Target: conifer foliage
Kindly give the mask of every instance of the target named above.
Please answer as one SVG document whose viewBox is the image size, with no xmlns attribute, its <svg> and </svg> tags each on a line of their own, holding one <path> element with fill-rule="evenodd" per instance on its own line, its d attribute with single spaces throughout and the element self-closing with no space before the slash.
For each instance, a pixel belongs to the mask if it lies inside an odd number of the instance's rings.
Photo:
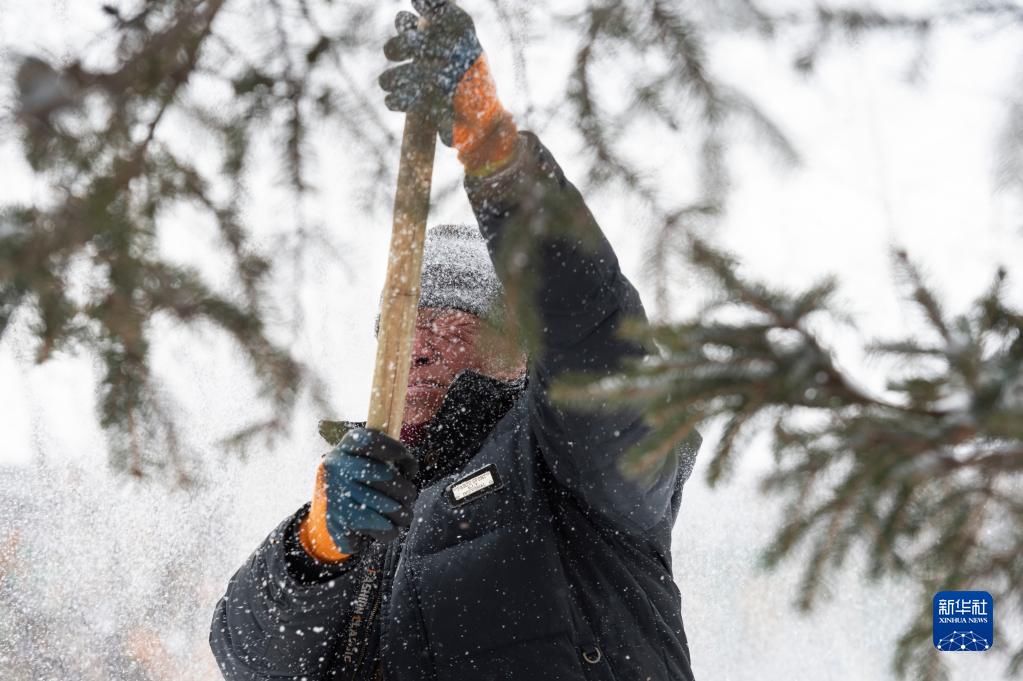
<svg viewBox="0 0 1023 681">
<path fill-rule="evenodd" d="M 908 296 L 929 327 L 926 335 L 878 342 L 872 349 L 893 371 L 887 391 L 872 393 L 837 363 L 818 330 L 841 320 L 833 279 L 793 293 L 749 280 L 735 259 L 692 234 L 728 209 L 730 145 L 750 134 L 785 167 L 801 161 L 784 128 L 738 88 L 717 78 L 707 55 L 707 36 L 714 31 L 743 31 L 766 40 L 792 36 L 794 68 L 811 77 L 826 50 L 873 33 L 902 34 L 922 45 L 914 69 L 926 63 L 926 36 L 937 27 L 970 21 L 991 31 L 1023 27 L 1023 7 L 1013 2 L 947 2 L 932 13 L 886 13 L 866 8 L 814 5 L 775 16 L 751 0 L 588 0 L 564 15 L 548 3 L 480 0 L 508 32 L 518 65 L 553 21 L 573 31 L 572 65 L 552 102 L 534 102 L 526 79 L 520 90 L 523 127 L 575 135 L 560 146 L 582 150 L 584 191 L 615 191 L 648 210 L 649 260 L 661 309 L 669 303 L 673 264 L 684 256 L 707 277 L 718 296 L 692 320 L 626 328 L 626 332 L 657 351 L 609 378 L 574 377 L 557 386 L 558 397 L 579 406 L 628 405 L 642 409 L 654 427 L 649 438 L 622 463 L 632 476 L 650 475 L 671 461 L 678 444 L 699 424 L 721 424 L 720 436 L 701 460 L 711 484 L 726 481 L 754 433 L 769 433 L 776 463 L 762 487 L 786 499 L 786 518 L 764 555 L 767 566 L 798 556 L 806 566 L 798 603 L 811 608 L 831 573 L 853 556 L 865 555 L 870 577 L 906 576 L 919 586 L 920 611 L 894 657 L 900 673 L 941 679 L 940 660 L 929 647 L 930 597 L 939 589 L 986 587 L 1004 612 L 1023 605 L 1023 314 L 1005 301 L 1006 272 L 962 315 L 950 316 L 905 253 L 894 256 Z M 261 382 L 268 413 L 237 434 L 236 443 L 288 428 L 292 408 L 316 380 L 273 332 L 272 279 L 287 258 L 329 243 L 318 226 L 296 219 L 270 248 L 258 248 L 243 214 L 256 143 L 271 139 L 280 176 L 300 208 L 314 192 L 309 163 L 313 131 L 329 122 L 339 133 L 333 142 L 361 171 L 359 194 L 384 225 L 391 203 L 399 141 L 376 92 L 379 51 L 398 3 L 373 0 L 135 0 L 101 6 L 110 21 L 104 52 L 61 63 L 35 55 L 19 59 L 10 109 L 28 164 L 47 190 L 44 200 L 0 207 L 0 340 L 16 326 L 25 327 L 39 363 L 65 351 L 87 355 L 100 365 L 99 404 L 114 467 L 141 477 L 163 470 L 176 482 L 188 481 L 175 410 L 152 367 L 155 319 L 215 327 L 233 339 Z M 159 244 L 182 205 L 202 216 L 230 266 L 226 283 L 216 284 L 191 265 L 166 258 Z M 517 321 L 527 335 L 533 326 L 529 251 L 536 235 L 557 228 L 557 205 L 542 205 L 544 220 L 527 219 L 500 255 Z M 690 156 L 695 188 L 665 190 L 656 168 L 623 142 L 637 128 Z M 997 169 L 1004 188 L 1023 188 L 1023 100 L 1011 93 Z M 213 141 L 200 162 L 178 141 L 190 129 Z M 996 635 L 1012 653 L 1011 672 L 1023 670 L 1023 642 Z M 452 199 L 442 186 L 434 200 Z"/>
<path fill-rule="evenodd" d="M 894 256 L 909 297 L 930 329 L 926 336 L 876 342 L 872 351 L 896 368 L 884 394 L 873 394 L 838 364 L 815 328 L 842 320 L 834 305 L 835 283 L 829 279 L 798 293 L 784 292 L 743 277 L 736 260 L 696 239 L 691 244 L 692 262 L 709 277 L 717 295 L 696 318 L 682 323 L 631 327 L 629 335 L 660 350 L 651 359 L 635 363 L 611 378 L 575 377 L 560 386 L 560 397 L 580 406 L 632 405 L 643 409 L 654 429 L 622 464 L 633 476 L 658 472 L 698 423 L 722 423 L 722 432 L 704 469 L 711 485 L 725 480 L 754 431 L 770 430 L 775 465 L 761 487 L 785 498 L 785 519 L 763 556 L 767 567 L 787 557 L 798 557 L 805 567 L 797 602 L 805 610 L 813 606 L 832 572 L 851 556 L 867 556 L 869 577 L 908 576 L 918 585 L 920 609 L 914 626 L 901 638 L 895 661 L 900 674 L 912 669 L 918 678 L 940 678 L 940 661 L 929 645 L 932 596 L 939 590 L 986 588 L 1006 612 L 1023 603 L 1023 315 L 1004 302 L 1006 272 L 1000 269 L 987 292 L 964 314 L 950 318 L 905 253 Z M 1014 674 L 1023 664 L 1023 647 L 1017 647 L 1009 671 Z"/>
<path fill-rule="evenodd" d="M 0 216 L 0 338 L 19 309 L 29 317 L 40 363 L 62 350 L 93 355 L 104 369 L 99 389 L 101 422 L 109 436 L 112 464 L 139 477 L 161 470 L 180 483 L 189 480 L 172 402 L 151 370 L 152 320 L 162 316 L 188 325 L 209 324 L 231 336 L 261 382 L 271 414 L 232 436 L 232 444 L 243 444 L 255 435 L 281 432 L 303 385 L 315 385 L 306 369 L 267 331 L 267 277 L 304 233 L 299 224 L 273 257 L 254 248 L 242 214 L 253 138 L 262 134 L 274 138 L 284 175 L 298 200 L 308 189 L 303 158 L 308 121 L 333 113 L 354 89 L 311 84 L 333 53 L 350 42 L 366 8 L 340 9 L 350 29 L 328 34 L 319 28 L 304 1 L 288 7 L 275 0 L 257 3 L 278 29 L 271 44 L 239 45 L 225 25 L 224 10 L 244 4 L 213 0 L 132 3 L 131 10 L 104 4 L 113 35 L 112 68 L 89 67 L 81 59 L 60 67 L 31 55 L 17 67 L 14 110 L 27 162 L 50 189 L 49 200 L 35 205 L 6 206 Z M 203 215 L 230 265 L 229 290 L 216 289 L 196 268 L 164 258 L 158 244 L 172 213 L 184 205 Z M 216 142 L 207 152 L 218 156 L 219 166 L 201 168 L 193 151 L 175 143 L 191 129 Z M 342 119 L 355 125 L 371 110 L 358 91 Z M 372 135 L 361 135 L 362 144 L 383 169 L 383 157 Z M 334 62 L 331 73 L 345 70 Z"/>
<path fill-rule="evenodd" d="M 270 416 L 258 418 L 227 441 L 242 446 L 256 435 L 278 433 L 288 427 L 290 411 L 305 389 L 316 400 L 315 375 L 297 361 L 274 334 L 267 315 L 274 301 L 268 292 L 276 273 L 311 250 L 334 251 L 326 226 L 291 220 L 270 248 L 256 249 L 244 212 L 255 144 L 270 138 L 277 154 L 276 174 L 294 194 L 298 216 L 316 189 L 309 178 L 313 131 L 328 124 L 341 133 L 331 141 L 359 164 L 362 184 L 355 192 L 384 224 L 392 197 L 398 141 L 393 126 L 385 125 L 375 80 L 384 65 L 379 51 L 396 7 L 368 0 L 340 3 L 327 0 L 166 0 L 96 5 L 109 19 L 110 29 L 79 57 L 63 64 L 31 54 L 17 63 L 13 117 L 28 163 L 50 192 L 46 201 L 0 208 L 0 339 L 17 313 L 29 320 L 40 363 L 62 351 L 91 355 L 101 364 L 100 420 L 109 436 L 113 466 L 141 477 L 162 469 L 179 482 L 188 480 L 173 402 L 151 369 L 154 318 L 218 328 L 234 339 L 262 384 Z M 521 62 L 528 38 L 553 19 L 580 31 L 574 67 L 563 84 L 577 133 L 593 154 L 588 160 L 588 182 L 593 189 L 613 181 L 649 204 L 665 232 L 685 229 L 689 216 L 717 213 L 727 186 L 723 153 L 728 125 L 755 121 L 773 144 L 795 157 L 783 136 L 748 99 L 716 82 L 708 72 L 698 26 L 672 3 L 604 1 L 585 4 L 571 15 L 553 14 L 549 8 L 495 0 L 489 4 L 510 35 Z M 657 125 L 678 136 L 695 130 L 703 150 L 697 161 L 706 187 L 691 202 L 663 206 L 643 169 L 611 141 L 627 125 Z M 215 286 L 196 268 L 164 257 L 160 244 L 174 213 L 184 206 L 202 216 L 231 267 L 225 285 Z M 637 76 L 613 99 L 631 103 L 626 111 L 604 106 L 595 91 L 596 72 L 624 56 Z M 690 129 L 667 102 L 682 96 L 699 103 Z M 553 120 L 563 100 L 542 111 L 530 100 L 521 104 L 534 119 Z M 652 48 L 666 66 L 655 72 L 639 68 Z M 200 158 L 180 140 L 194 136 L 207 141 Z M 451 198 L 451 187 L 438 191 L 438 203 Z"/>
</svg>

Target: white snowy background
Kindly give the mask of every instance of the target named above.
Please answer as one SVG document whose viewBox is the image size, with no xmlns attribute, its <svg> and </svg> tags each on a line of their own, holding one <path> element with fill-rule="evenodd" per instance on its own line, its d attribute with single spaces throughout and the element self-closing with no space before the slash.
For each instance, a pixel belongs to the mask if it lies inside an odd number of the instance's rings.
<svg viewBox="0 0 1023 681">
<path fill-rule="evenodd" d="M 206 644 L 210 614 L 229 577 L 267 532 L 309 496 L 315 462 L 325 448 L 315 432 L 318 417 L 363 418 L 374 349 L 372 326 L 384 266 L 389 220 L 360 211 L 353 191 L 358 165 L 325 129 L 317 131 L 313 171 L 320 192 L 303 209 L 335 233 L 340 254 L 312 253 L 284 299 L 298 302 L 300 309 L 281 309 L 279 338 L 325 379 L 336 408 L 332 415 L 300 407 L 295 434 L 240 461 L 216 448 L 217 439 L 261 415 L 250 375 L 230 342 L 207 328 L 184 331 L 155 320 L 154 366 L 181 413 L 188 444 L 207 461 L 203 484 L 188 492 L 124 480 L 108 472 L 104 438 L 96 423 L 95 367 L 89 358 L 64 355 L 35 367 L 23 323 L 0 342 L 0 544 L 17 536 L 18 551 L 0 554 L 25 608 L 46 615 L 53 624 L 39 635 L 39 656 L 59 660 L 64 679 L 109 679 L 102 659 L 117 654 L 169 658 L 177 679 L 219 679 Z M 714 73 L 748 92 L 791 135 L 805 163 L 786 172 L 748 141 L 738 140 L 730 153 L 735 177 L 728 215 L 713 231 L 715 240 L 741 256 L 748 273 L 774 283 L 798 288 L 829 272 L 839 275 L 844 310 L 856 318 L 858 327 L 836 329 L 828 336 L 841 362 L 874 390 L 884 388 L 885 371 L 858 350 L 866 340 L 912 333 L 923 327 L 914 309 L 900 295 L 889 260 L 892 245 L 906 247 L 956 312 L 988 285 L 998 264 L 1009 265 L 1011 300 L 1023 305 L 1023 214 L 1018 197 L 998 189 L 993 178 L 996 152 L 1012 95 L 1021 96 L 1021 33 L 986 27 L 938 29 L 931 38 L 925 79 L 911 84 L 906 75 L 915 50 L 904 38 L 874 38 L 829 51 L 811 80 L 792 72 L 793 45 L 732 33 L 709 36 Z M 771 462 L 763 440 L 754 440 L 731 481 L 711 491 L 699 463 L 686 493 L 672 551 L 697 679 L 783 679 L 841 680 L 888 679 L 895 642 L 917 606 L 913 584 L 864 582 L 852 568 L 829 582 L 830 599 L 808 616 L 791 609 L 801 566 L 794 560 L 772 573 L 759 571 L 756 558 L 779 520 L 778 503 L 757 493 L 756 480 Z M 10 58 L 27 51 L 67 57 L 107 23 L 96 1 L 0 0 L 1 97 L 9 96 Z M 541 100 L 567 67 L 557 33 L 529 48 L 525 65 L 516 68 L 505 34 L 496 29 L 489 3 L 468 2 L 492 59 L 505 102 L 514 112 L 525 85 Z M 647 233 L 640 210 L 611 192 L 587 197 L 629 275 L 652 301 L 641 245 Z M 211 230 L 183 211 L 162 234 L 165 253 L 222 280 Z M 250 188 L 249 218 L 258 235 L 272 235 L 296 210 L 274 175 L 265 172 Z M 43 199 L 43 188 L 32 180 L 11 130 L 0 130 L 0 204 Z M 695 151 L 636 136 L 630 148 L 664 157 L 661 187 L 689 195 L 693 181 L 680 162 Z M 948 655 L 955 681 L 1000 679 L 1006 659 L 996 653 Z M 553 131 L 543 137 L 571 177 L 581 168 L 577 148 Z M 689 312 L 702 294 L 697 280 L 682 273 L 671 315 Z M 445 149 L 437 173 L 449 179 L 457 169 Z M 935 3 L 888 2 L 877 7 L 910 11 Z M 465 203 L 435 221 L 472 219 Z M 4 669 L 0 658 L 0 678 L 33 678 L 21 670 Z M 711 428 L 704 448 L 711 450 L 717 437 Z M 1023 635 L 1016 620 L 1013 644 Z"/>
</svg>

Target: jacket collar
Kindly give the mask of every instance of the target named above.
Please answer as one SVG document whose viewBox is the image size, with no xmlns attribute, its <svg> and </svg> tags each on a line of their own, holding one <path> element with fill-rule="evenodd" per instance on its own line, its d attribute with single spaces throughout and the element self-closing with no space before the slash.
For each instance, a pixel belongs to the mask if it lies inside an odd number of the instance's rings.
<svg viewBox="0 0 1023 681">
<path fill-rule="evenodd" d="M 515 382 L 505 382 L 466 369 L 458 375 L 449 388 L 437 413 L 429 423 L 424 438 L 409 449 L 420 462 L 420 470 L 415 482 L 420 488 L 462 468 L 479 449 L 486 437 L 501 418 L 507 413 L 526 385 L 525 377 Z M 336 445 L 347 431 L 365 423 L 350 421 L 320 421 L 319 432 L 330 445 Z"/>
<path fill-rule="evenodd" d="M 478 450 L 487 436 L 500 419 L 508 412 L 515 400 L 524 391 L 525 381 L 504 382 L 467 369 L 459 374 L 450 387 L 437 413 L 430 422 L 424 440 L 412 449 L 421 466 L 416 483 L 421 487 L 462 468 Z"/>
</svg>

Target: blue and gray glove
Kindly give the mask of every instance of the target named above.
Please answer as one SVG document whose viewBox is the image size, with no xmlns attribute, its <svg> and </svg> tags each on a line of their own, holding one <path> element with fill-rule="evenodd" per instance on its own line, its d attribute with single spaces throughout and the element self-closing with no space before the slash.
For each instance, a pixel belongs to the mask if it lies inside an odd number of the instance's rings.
<svg viewBox="0 0 1023 681">
<path fill-rule="evenodd" d="M 384 45 L 386 59 L 402 63 L 386 70 L 379 78 L 380 85 L 386 91 L 385 104 L 391 110 L 405 112 L 424 111 L 436 127 L 443 143 L 458 150 L 458 157 L 469 175 L 482 176 L 498 170 L 509 162 L 517 146 L 517 128 L 511 115 L 501 104 L 488 62 L 478 39 L 473 22 L 466 12 L 449 0 L 411 0 L 422 19 L 411 12 L 399 12 L 394 22 L 398 33 Z"/>
<path fill-rule="evenodd" d="M 316 486 L 310 511 L 300 529 L 300 539 L 307 552 L 322 560 L 339 561 L 354 553 L 368 540 L 391 541 L 397 537 L 399 528 L 410 526 L 417 490 L 412 480 L 418 471 L 418 464 L 402 443 L 376 431 L 364 428 L 354 428 L 345 434 L 337 446 L 322 459 L 318 472 Z"/>
<path fill-rule="evenodd" d="M 392 61 L 407 62 L 388 69 L 379 78 L 380 85 L 386 91 L 385 104 L 390 110 L 407 112 L 413 109 L 423 109 L 436 124 L 442 140 L 448 147 L 453 145 L 452 135 L 455 113 L 454 97 L 460 82 L 482 54 L 482 48 L 477 38 L 473 22 L 469 15 L 453 3 L 445 0 L 412 0 L 413 6 L 423 19 L 411 12 L 402 11 L 397 14 L 395 24 L 398 34 L 387 41 L 384 47 L 385 56 Z"/>
</svg>

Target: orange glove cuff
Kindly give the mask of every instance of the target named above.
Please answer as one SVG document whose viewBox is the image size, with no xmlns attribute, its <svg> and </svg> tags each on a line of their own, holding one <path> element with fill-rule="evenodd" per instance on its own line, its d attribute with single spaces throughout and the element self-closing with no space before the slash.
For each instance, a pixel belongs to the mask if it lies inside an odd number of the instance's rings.
<svg viewBox="0 0 1023 681">
<path fill-rule="evenodd" d="M 340 552 L 329 534 L 326 521 L 327 500 L 326 493 L 325 472 L 322 463 L 318 466 L 313 497 L 309 513 L 301 523 L 299 529 L 299 540 L 306 553 L 315 559 L 325 562 L 338 562 L 346 560 L 351 555 Z"/>
<path fill-rule="evenodd" d="M 505 166 L 513 158 L 517 143 L 517 128 L 512 117 L 501 105 L 485 54 L 481 54 L 458 83 L 453 99 L 452 146 L 456 149 L 467 174 L 478 176 L 488 175 Z"/>
</svg>

